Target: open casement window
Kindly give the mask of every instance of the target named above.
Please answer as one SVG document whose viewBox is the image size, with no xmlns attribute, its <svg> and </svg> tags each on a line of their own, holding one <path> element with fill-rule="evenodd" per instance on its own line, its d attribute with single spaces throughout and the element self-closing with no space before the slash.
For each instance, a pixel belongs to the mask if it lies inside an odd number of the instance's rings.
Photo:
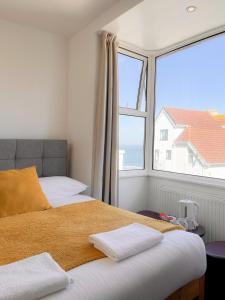
<svg viewBox="0 0 225 300">
<path fill-rule="evenodd" d="M 142 171 L 146 169 L 146 130 L 148 114 L 147 95 L 147 73 L 148 59 L 143 56 L 123 49 L 119 49 L 118 56 L 118 75 L 119 97 L 119 171 L 129 171 L 136 170 Z"/>
</svg>

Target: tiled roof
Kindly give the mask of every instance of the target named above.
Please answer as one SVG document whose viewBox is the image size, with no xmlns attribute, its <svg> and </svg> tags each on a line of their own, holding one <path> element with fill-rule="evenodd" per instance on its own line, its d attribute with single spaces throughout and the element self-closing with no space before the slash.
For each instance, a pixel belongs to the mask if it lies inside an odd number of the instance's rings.
<svg viewBox="0 0 225 300">
<path fill-rule="evenodd" d="M 213 115 L 206 111 L 202 111 L 183 109 L 177 108 L 165 107 L 164 110 L 168 113 L 170 117 L 176 125 L 183 125 L 200 128 L 209 127 L 219 127 L 220 123 L 215 119 Z M 225 124 L 225 120 L 224 118 L 224 122 Z"/>
<path fill-rule="evenodd" d="M 225 163 L 225 128 L 203 128 L 189 127 L 184 130 L 178 138 L 177 137 L 176 143 L 183 142 L 187 142 L 191 143 L 205 161 L 212 164 Z"/>
<path fill-rule="evenodd" d="M 217 114 L 219 115 L 214 115 L 213 117 L 221 126 L 225 126 L 225 115 L 223 115 Z"/>
<path fill-rule="evenodd" d="M 189 142 L 206 162 L 213 164 L 225 163 L 225 115 L 220 115 L 213 112 L 192 110 L 176 108 L 165 107 L 164 109 L 176 125 L 181 125 L 188 126 L 183 131 L 178 137 L 175 142 L 177 144 L 181 142 Z"/>
</svg>

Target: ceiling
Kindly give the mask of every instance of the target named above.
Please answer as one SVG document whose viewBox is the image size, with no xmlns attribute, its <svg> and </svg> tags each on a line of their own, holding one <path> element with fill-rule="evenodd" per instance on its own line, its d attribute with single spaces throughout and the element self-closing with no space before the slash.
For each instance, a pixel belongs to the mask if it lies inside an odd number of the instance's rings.
<svg viewBox="0 0 225 300">
<path fill-rule="evenodd" d="M 13 22 L 33 26 L 53 32 L 60 33 L 69 36 L 77 32 L 88 24 L 118 1 L 119 0 L 0 0 L 0 18 Z"/>
<path fill-rule="evenodd" d="M 128 42 L 146 50 L 156 50 L 168 47 L 169 46 L 201 33 L 225 24 L 225 0 L 145 0 L 143 2 L 130 10 L 105 27 L 106 30 L 116 33 L 121 40 Z M 186 7 L 191 5 L 197 6 L 197 10 L 191 13 L 186 12 Z"/>
</svg>

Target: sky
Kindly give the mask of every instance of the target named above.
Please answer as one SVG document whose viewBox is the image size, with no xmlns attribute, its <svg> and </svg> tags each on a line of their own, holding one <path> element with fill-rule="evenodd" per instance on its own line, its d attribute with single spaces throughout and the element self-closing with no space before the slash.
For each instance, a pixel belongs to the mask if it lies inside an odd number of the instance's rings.
<svg viewBox="0 0 225 300">
<path fill-rule="evenodd" d="M 216 109 L 221 114 L 225 114 L 225 34 L 222 34 L 177 51 L 158 57 L 156 63 L 155 115 L 157 116 L 163 106 L 173 107 L 200 110 Z M 120 86 L 119 93 L 120 101 L 125 107 L 128 103 L 131 107 L 135 107 L 134 103 L 136 95 L 138 79 L 141 67 L 140 61 L 136 60 L 133 62 L 125 56 L 120 55 L 119 58 L 119 80 Z M 131 120 L 125 118 L 120 124 L 120 143 L 127 145 L 141 145 L 144 140 L 139 138 L 143 135 L 143 125 L 135 126 Z"/>
<path fill-rule="evenodd" d="M 201 43 L 195 44 L 182 50 L 159 57 L 156 63 L 156 89 L 155 93 L 156 97 L 156 115 L 163 106 L 168 106 L 201 110 L 215 109 L 220 113 L 225 115 L 225 34 L 220 35 L 203 41 Z"/>
<path fill-rule="evenodd" d="M 119 144 L 122 145 L 139 145 L 143 146 L 145 138 L 144 135 L 145 122 L 145 118 L 120 115 L 119 122 L 120 133 L 119 136 Z"/>
<path fill-rule="evenodd" d="M 125 107 L 127 107 L 135 109 L 136 107 L 136 102 L 139 85 L 139 82 L 142 69 L 143 62 L 141 60 L 135 59 L 126 55 L 122 54 L 118 54 L 119 82 L 119 92 L 120 106 Z"/>
</svg>

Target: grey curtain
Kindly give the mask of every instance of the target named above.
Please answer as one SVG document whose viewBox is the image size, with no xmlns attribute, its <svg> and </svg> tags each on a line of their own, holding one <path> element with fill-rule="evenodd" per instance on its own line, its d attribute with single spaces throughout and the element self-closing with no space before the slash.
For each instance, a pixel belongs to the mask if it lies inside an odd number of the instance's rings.
<svg viewBox="0 0 225 300">
<path fill-rule="evenodd" d="M 110 33 L 103 32 L 101 36 L 101 54 L 100 59 L 101 59 L 99 95 L 96 113 L 96 128 L 94 154 L 93 177 L 93 189 L 92 194 L 95 198 L 100 199 L 109 204 L 116 206 L 118 205 L 118 146 L 118 104 L 117 55 L 117 48 L 118 46 L 116 36 Z"/>
</svg>

